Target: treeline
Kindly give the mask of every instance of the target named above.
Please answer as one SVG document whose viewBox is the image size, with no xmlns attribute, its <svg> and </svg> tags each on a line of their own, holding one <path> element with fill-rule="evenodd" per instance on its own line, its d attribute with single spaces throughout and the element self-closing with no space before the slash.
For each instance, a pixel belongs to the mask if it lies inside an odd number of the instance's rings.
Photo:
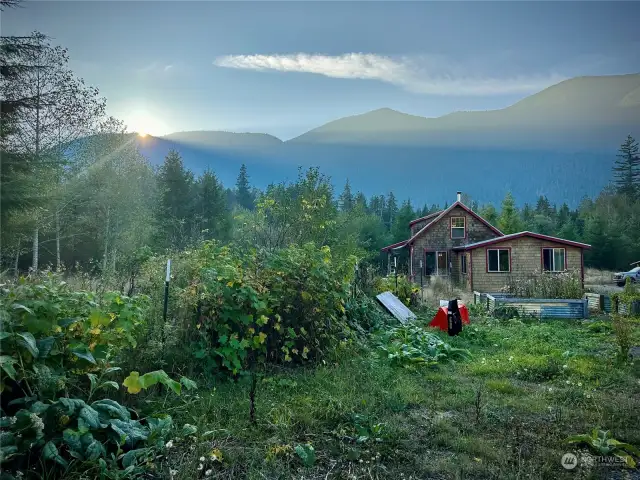
<svg viewBox="0 0 640 480">
<path fill-rule="evenodd" d="M 143 260 L 155 253 L 187 249 L 208 238 L 237 243 L 251 249 L 273 250 L 310 241 L 329 246 L 334 250 L 378 262 L 380 247 L 408 238 L 410 220 L 447 207 L 435 204 L 417 206 L 407 199 L 400 202 L 393 192 L 369 197 L 353 191 L 348 181 L 338 195 L 328 178 L 317 169 L 300 172 L 297 181 L 270 186 L 262 191 L 252 186 L 246 167 L 240 165 L 236 186 L 223 186 L 211 169 L 198 177 L 185 168 L 178 152 L 170 152 L 160 167 L 154 169 L 136 148 L 135 134 L 126 134 L 124 124 L 106 115 L 106 100 L 69 70 L 66 50 L 51 45 L 45 36 L 36 33 L 25 37 L 3 37 L 1 41 L 2 121 L 0 135 L 1 169 L 1 261 L 3 270 L 79 269 L 102 275 L 133 276 Z M 499 209 L 491 205 L 482 205 L 465 194 L 462 201 L 506 233 L 528 230 L 593 244 L 585 261 L 594 267 L 619 269 L 640 258 L 640 164 L 637 142 L 630 136 L 621 147 L 613 171 L 613 183 L 595 199 L 584 199 L 577 209 L 553 204 L 543 196 L 534 204 L 518 208 L 513 195 L 508 192 Z"/>
</svg>

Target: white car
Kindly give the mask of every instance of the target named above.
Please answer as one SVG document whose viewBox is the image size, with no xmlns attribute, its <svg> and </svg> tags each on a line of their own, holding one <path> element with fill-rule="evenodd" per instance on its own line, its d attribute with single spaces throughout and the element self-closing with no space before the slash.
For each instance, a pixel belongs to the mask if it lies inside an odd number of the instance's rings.
<svg viewBox="0 0 640 480">
<path fill-rule="evenodd" d="M 640 283 L 640 266 L 637 266 L 626 272 L 619 272 L 614 274 L 613 277 L 614 282 L 619 286 L 622 287 L 626 284 L 626 278 L 630 278 L 632 283 Z"/>
</svg>

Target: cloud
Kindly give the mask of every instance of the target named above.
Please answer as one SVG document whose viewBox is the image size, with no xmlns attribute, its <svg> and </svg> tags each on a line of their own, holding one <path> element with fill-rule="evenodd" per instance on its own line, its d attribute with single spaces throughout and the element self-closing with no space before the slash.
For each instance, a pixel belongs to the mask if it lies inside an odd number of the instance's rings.
<svg viewBox="0 0 640 480">
<path fill-rule="evenodd" d="M 164 67 L 164 71 L 167 72 L 173 68 L 173 65 L 169 64 L 171 65 L 167 65 Z"/>
<path fill-rule="evenodd" d="M 216 58 L 214 64 L 220 67 L 263 71 L 300 72 L 316 74 L 334 78 L 377 80 L 398 86 L 415 93 L 437 95 L 489 95 L 529 93 L 541 90 L 568 78 L 554 73 L 542 75 L 520 75 L 500 76 L 481 72 L 489 70 L 479 59 L 474 59 L 465 65 L 451 62 L 447 58 L 438 56 L 407 56 L 395 57 L 366 53 L 350 53 L 334 56 L 315 54 L 297 53 L 281 55 L 229 55 Z M 500 69 L 498 65 L 494 65 L 494 70 Z"/>
</svg>

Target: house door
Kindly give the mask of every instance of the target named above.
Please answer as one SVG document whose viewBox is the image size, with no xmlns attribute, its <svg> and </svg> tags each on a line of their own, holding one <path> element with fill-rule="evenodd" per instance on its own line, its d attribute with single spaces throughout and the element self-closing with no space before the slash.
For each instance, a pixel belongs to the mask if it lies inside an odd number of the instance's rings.
<svg viewBox="0 0 640 480">
<path fill-rule="evenodd" d="M 425 252 L 425 275 L 428 276 L 437 274 L 436 252 Z"/>
<path fill-rule="evenodd" d="M 437 252 L 437 274 L 440 275 L 446 275 L 448 272 L 448 256 L 446 251 L 439 251 L 441 252 Z"/>
</svg>

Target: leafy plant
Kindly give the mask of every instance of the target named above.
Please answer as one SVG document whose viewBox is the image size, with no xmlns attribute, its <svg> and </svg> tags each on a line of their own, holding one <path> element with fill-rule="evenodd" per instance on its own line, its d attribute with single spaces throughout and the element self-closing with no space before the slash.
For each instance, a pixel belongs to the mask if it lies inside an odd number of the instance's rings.
<svg viewBox="0 0 640 480">
<path fill-rule="evenodd" d="M 453 347 L 439 338 L 436 334 L 425 331 L 422 327 L 412 324 L 407 324 L 388 330 L 379 337 L 378 347 L 394 365 L 412 369 L 419 365 L 432 365 L 442 362 L 454 360 L 467 360 L 471 358 L 471 353 L 467 350 Z"/>
<path fill-rule="evenodd" d="M 629 468 L 635 468 L 636 463 L 633 457 L 640 457 L 640 450 L 630 444 L 622 442 L 614 439 L 610 431 L 604 431 L 596 428 L 592 430 L 591 434 L 587 434 L 575 435 L 568 438 L 566 442 L 570 444 L 583 444 L 589 447 L 592 452 L 601 455 L 613 455 L 623 460 Z"/>
<path fill-rule="evenodd" d="M 420 291 L 419 287 L 412 283 L 403 275 L 398 275 L 397 280 L 397 292 L 396 289 L 396 276 L 380 277 L 375 281 L 375 292 L 378 294 L 388 291 L 394 293 L 407 307 L 416 306 L 418 303 L 418 298 Z"/>
<path fill-rule="evenodd" d="M 195 382 L 185 377 L 181 378 L 180 382 L 171 379 L 167 373 L 163 370 L 157 370 L 140 376 L 138 371 L 134 371 L 130 372 L 129 376 L 125 378 L 123 384 L 127 389 L 128 393 L 133 394 L 137 394 L 143 389 L 147 389 L 155 385 L 160 384 L 164 385 L 169 388 L 178 395 L 180 395 L 182 390 L 183 385 L 190 390 L 198 387 Z"/>
<path fill-rule="evenodd" d="M 315 450 L 311 444 L 305 444 L 303 445 L 296 445 L 295 450 L 296 453 L 301 460 L 305 467 L 312 467 L 315 463 L 316 459 Z"/>
</svg>

